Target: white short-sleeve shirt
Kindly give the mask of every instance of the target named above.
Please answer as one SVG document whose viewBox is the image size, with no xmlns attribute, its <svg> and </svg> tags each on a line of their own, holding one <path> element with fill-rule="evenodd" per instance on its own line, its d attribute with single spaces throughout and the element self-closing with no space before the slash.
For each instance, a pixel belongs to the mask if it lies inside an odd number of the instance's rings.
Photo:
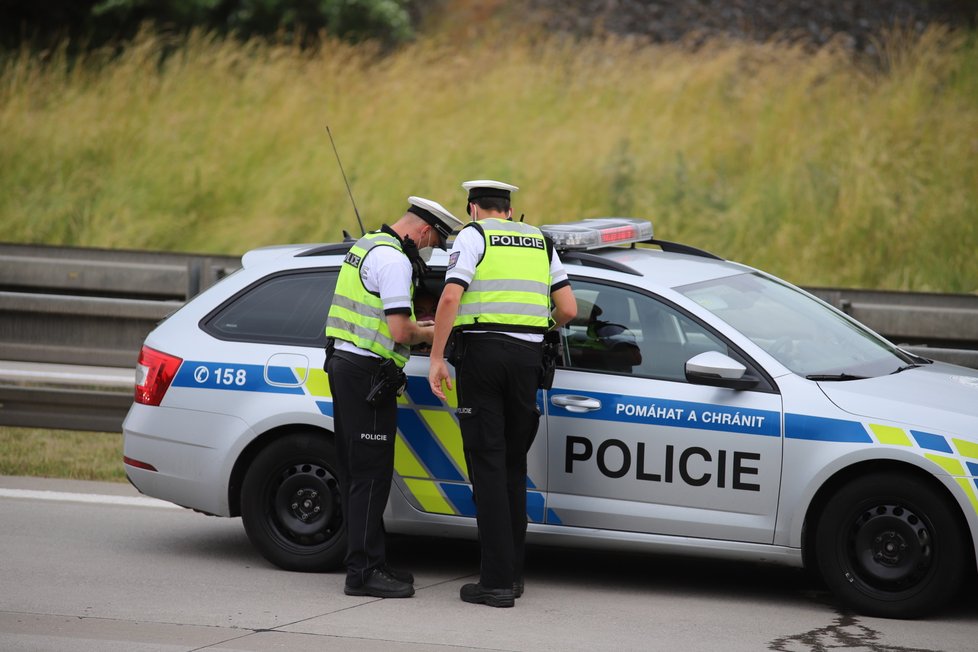
<svg viewBox="0 0 978 652">
<path fill-rule="evenodd" d="M 477 228 L 463 228 L 456 237 L 449 255 L 449 262 L 446 274 L 446 282 L 453 280 L 464 288 L 468 287 L 475 275 L 475 268 L 485 252 L 485 241 L 484 236 Z M 554 251 L 550 262 L 551 292 L 568 284 L 568 276 L 558 254 Z M 502 334 L 529 342 L 543 342 L 543 335 L 538 333 L 502 332 Z M 469 332 L 480 332 L 475 329 Z"/>
</svg>

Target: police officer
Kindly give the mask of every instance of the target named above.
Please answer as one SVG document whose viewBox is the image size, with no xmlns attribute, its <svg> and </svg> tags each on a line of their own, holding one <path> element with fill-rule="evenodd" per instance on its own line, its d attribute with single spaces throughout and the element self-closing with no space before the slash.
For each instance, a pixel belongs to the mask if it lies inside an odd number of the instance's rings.
<svg viewBox="0 0 978 652">
<path fill-rule="evenodd" d="M 412 295 L 423 265 L 424 251 L 433 246 L 444 248 L 447 236 L 463 223 L 436 202 L 412 196 L 406 213 L 392 225 L 363 235 L 351 248 L 341 268 L 326 324 L 327 356 L 325 366 L 333 399 L 341 503 L 347 528 L 346 580 L 344 592 L 348 595 L 389 598 L 410 597 L 414 593 L 413 576 L 386 566 L 383 515 L 391 487 L 396 433 L 396 396 L 405 379 L 402 369 L 413 345 L 432 342 L 432 323 L 413 320 Z"/>
<path fill-rule="evenodd" d="M 510 608 L 523 591 L 524 544 L 526 529 L 526 455 L 540 422 L 536 399 L 542 372 L 544 333 L 569 321 L 576 313 L 576 302 L 560 259 L 536 227 L 512 220 L 511 195 L 518 187 L 489 179 L 463 183 L 468 193 L 467 210 L 473 221 L 460 230 L 451 249 L 445 287 L 437 307 L 429 376 L 431 391 L 444 400 L 443 382 L 452 389 L 444 354 L 450 332 L 455 343 L 453 356 L 458 388 L 458 416 L 467 466 L 475 500 L 481 553 L 480 582 L 464 585 L 459 592 L 463 601 Z"/>
</svg>

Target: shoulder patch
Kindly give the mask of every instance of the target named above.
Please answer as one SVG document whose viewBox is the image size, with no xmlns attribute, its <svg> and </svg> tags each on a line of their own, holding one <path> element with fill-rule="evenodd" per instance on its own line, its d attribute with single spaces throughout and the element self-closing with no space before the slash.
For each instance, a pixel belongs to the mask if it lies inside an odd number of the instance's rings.
<svg viewBox="0 0 978 652">
<path fill-rule="evenodd" d="M 453 269 L 457 262 L 461 252 L 455 251 L 450 256 L 449 261 L 447 269 L 449 270 Z"/>
</svg>

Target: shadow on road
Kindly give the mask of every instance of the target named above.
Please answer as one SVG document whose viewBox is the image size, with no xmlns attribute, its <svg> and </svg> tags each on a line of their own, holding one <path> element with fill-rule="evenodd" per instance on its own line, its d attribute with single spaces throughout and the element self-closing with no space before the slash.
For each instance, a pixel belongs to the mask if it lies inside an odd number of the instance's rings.
<svg viewBox="0 0 978 652">
<path fill-rule="evenodd" d="M 535 545 L 527 548 L 527 583 L 545 579 L 548 583 L 597 590 L 656 593 L 661 594 L 678 593 L 723 599 L 738 600 L 748 596 L 756 602 L 818 604 L 843 614 L 833 597 L 818 577 L 805 570 L 768 564 L 629 552 L 584 550 Z M 479 555 L 476 542 L 421 537 L 389 536 L 389 555 L 395 565 L 421 570 L 428 568 L 445 570 L 445 566 L 458 566 L 461 572 L 477 576 Z M 966 590 L 939 615 L 941 621 L 975 622 L 978 618 L 978 593 Z"/>
<path fill-rule="evenodd" d="M 526 578 L 528 586 L 540 581 L 574 590 L 645 593 L 651 595 L 680 594 L 719 599 L 741 600 L 747 597 L 760 603 L 822 605 L 841 614 L 832 596 L 818 579 L 804 570 L 769 564 L 614 551 L 579 550 L 531 544 L 527 549 Z M 208 519 L 208 527 L 175 532 L 170 536 L 137 541 L 130 539 L 129 543 L 159 554 L 182 556 L 215 563 L 273 569 L 250 545 L 239 519 Z M 477 576 L 479 559 L 478 544 L 474 541 L 400 535 L 388 535 L 388 559 L 393 566 L 410 570 L 417 575 L 452 576 L 456 577 Z M 938 616 L 941 621 L 975 622 L 978 612 L 978 593 L 966 591 Z M 223 526 L 216 530 L 212 526 L 217 522 Z"/>
</svg>

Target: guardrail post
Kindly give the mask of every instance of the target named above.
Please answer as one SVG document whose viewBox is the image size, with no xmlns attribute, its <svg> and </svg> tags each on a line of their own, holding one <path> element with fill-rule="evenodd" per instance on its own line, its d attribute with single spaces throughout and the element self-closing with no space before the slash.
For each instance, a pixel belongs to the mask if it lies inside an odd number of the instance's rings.
<svg viewBox="0 0 978 652">
<path fill-rule="evenodd" d="M 186 298 L 188 301 L 195 296 L 201 291 L 201 271 L 202 266 L 200 260 L 190 260 L 187 266 L 187 291 Z"/>
</svg>

